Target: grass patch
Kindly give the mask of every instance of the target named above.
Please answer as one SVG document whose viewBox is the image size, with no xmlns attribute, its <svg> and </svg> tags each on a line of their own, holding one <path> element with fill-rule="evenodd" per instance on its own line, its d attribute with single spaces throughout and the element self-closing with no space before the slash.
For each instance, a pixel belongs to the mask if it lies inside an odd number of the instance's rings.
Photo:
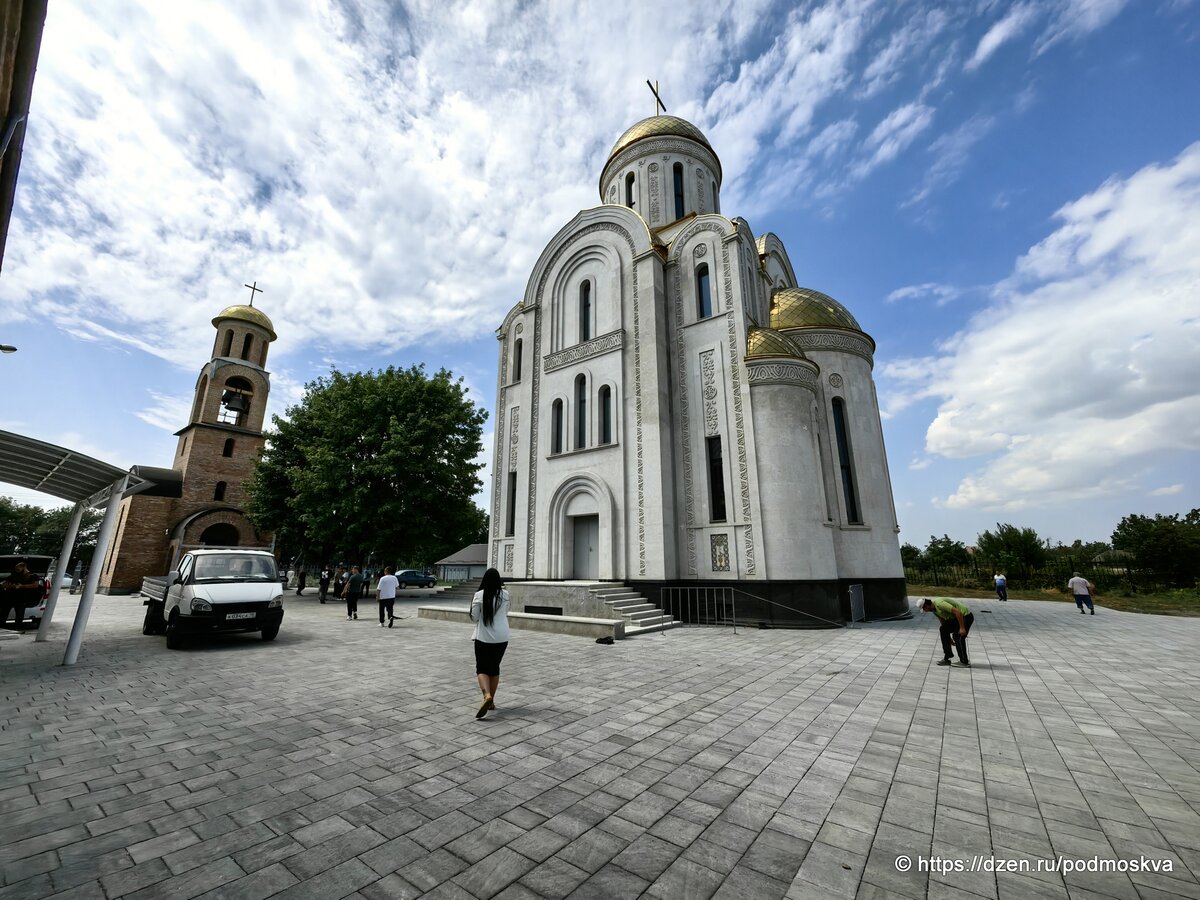
<svg viewBox="0 0 1200 900">
<path fill-rule="evenodd" d="M 1139 613 L 1181 616 L 1200 617 L 1200 589 L 1179 589 L 1164 592 L 1131 594 L 1127 591 L 1108 593 L 1097 596 L 1096 607 Z M 910 582 L 907 586 L 908 595 L 916 597 L 948 596 L 966 599 L 996 599 L 995 592 L 979 589 L 915 584 Z M 1009 588 L 1009 600 L 1044 600 L 1074 604 L 1073 596 L 1056 590 L 1039 590 L 1025 591 Z"/>
</svg>

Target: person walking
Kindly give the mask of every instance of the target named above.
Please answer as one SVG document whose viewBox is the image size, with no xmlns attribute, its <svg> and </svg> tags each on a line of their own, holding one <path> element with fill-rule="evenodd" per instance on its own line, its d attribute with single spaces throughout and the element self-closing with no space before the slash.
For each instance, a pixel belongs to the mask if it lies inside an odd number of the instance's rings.
<svg viewBox="0 0 1200 900">
<path fill-rule="evenodd" d="M 347 620 L 358 620 L 357 614 L 358 602 L 362 595 L 366 579 L 358 566 L 353 566 L 350 575 L 343 588 L 342 594 L 347 604 Z"/>
<path fill-rule="evenodd" d="M 398 585 L 393 566 L 386 566 L 384 575 L 379 579 L 377 587 L 377 595 L 379 610 L 379 621 L 380 627 L 384 627 L 385 611 L 387 615 L 387 627 L 392 629 L 395 617 L 394 604 Z"/>
<path fill-rule="evenodd" d="M 1084 604 L 1088 607 L 1091 615 L 1096 615 L 1093 601 L 1095 596 L 1095 589 L 1091 582 L 1081 576 L 1079 572 L 1074 572 L 1072 578 L 1067 582 L 1068 589 L 1072 592 L 1080 614 L 1084 614 Z"/>
<path fill-rule="evenodd" d="M 1007 582 L 1006 577 L 1003 573 L 998 573 L 993 576 L 994 578 L 995 590 L 1000 601 L 1006 602 L 1008 598 L 1007 593 Z"/>
<path fill-rule="evenodd" d="M 307 570 L 306 566 L 300 566 L 298 573 L 298 581 L 296 595 L 297 597 L 301 596 L 306 585 L 307 575 Z"/>
<path fill-rule="evenodd" d="M 469 615 L 475 625 L 474 640 L 477 680 L 484 698 L 475 717 L 482 720 L 489 711 L 495 709 L 494 699 L 500 682 L 499 667 L 508 645 L 509 635 L 508 611 L 509 607 L 509 594 L 504 588 L 499 572 L 494 568 L 488 568 L 480 583 L 480 589 L 473 595 Z"/>
<path fill-rule="evenodd" d="M 348 578 L 349 574 L 344 564 L 339 564 L 335 572 L 333 582 L 333 592 L 335 597 L 341 598 L 344 592 L 345 585 Z"/>
<path fill-rule="evenodd" d="M 322 565 L 319 576 L 319 593 L 320 603 L 325 604 L 332 575 L 331 571 L 327 565 Z"/>
<path fill-rule="evenodd" d="M 973 614 L 965 602 L 950 598 L 940 597 L 931 599 L 925 598 L 919 608 L 924 612 L 933 612 L 940 621 L 940 635 L 943 651 L 943 659 L 936 664 L 940 666 L 950 666 L 952 661 L 951 642 L 957 652 L 960 666 L 970 667 L 966 644 L 967 637 L 974 620 Z"/>
</svg>

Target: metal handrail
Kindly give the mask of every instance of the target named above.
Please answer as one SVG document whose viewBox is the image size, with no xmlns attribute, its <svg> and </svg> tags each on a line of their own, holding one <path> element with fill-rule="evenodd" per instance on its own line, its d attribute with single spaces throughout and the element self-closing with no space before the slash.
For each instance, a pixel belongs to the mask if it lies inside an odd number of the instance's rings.
<svg viewBox="0 0 1200 900">
<path fill-rule="evenodd" d="M 833 626 L 841 628 L 847 627 L 846 623 L 829 620 L 811 613 L 781 604 L 777 602 L 750 593 L 739 588 L 730 588 L 734 593 L 742 595 L 792 612 L 801 614 Z"/>
<path fill-rule="evenodd" d="M 717 625 L 731 624 L 736 635 L 737 624 L 736 605 L 738 595 L 785 610 L 791 613 L 797 613 L 835 627 L 845 628 L 847 623 L 834 621 L 748 592 L 731 586 L 706 586 L 702 587 L 664 587 L 660 589 L 660 600 L 664 612 L 679 619 L 682 624 Z"/>
</svg>

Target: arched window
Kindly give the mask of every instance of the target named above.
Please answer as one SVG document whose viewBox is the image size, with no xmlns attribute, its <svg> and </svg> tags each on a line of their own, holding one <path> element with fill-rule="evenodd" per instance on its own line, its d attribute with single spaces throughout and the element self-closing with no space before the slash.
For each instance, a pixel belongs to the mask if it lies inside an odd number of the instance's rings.
<svg viewBox="0 0 1200 900">
<path fill-rule="evenodd" d="M 702 319 L 712 317 L 712 304 L 709 271 L 707 263 L 697 266 L 696 274 L 697 308 L 698 318 Z"/>
<path fill-rule="evenodd" d="M 857 499 L 857 490 L 855 480 L 851 446 L 847 428 L 843 399 L 835 397 L 832 401 L 832 406 L 840 472 L 847 519 L 850 524 L 862 524 L 862 518 Z"/>
<path fill-rule="evenodd" d="M 587 417 L 586 413 L 587 403 L 587 387 L 585 375 L 579 374 L 575 380 L 575 401 L 576 405 L 575 416 L 575 449 L 583 449 L 587 444 Z"/>
<path fill-rule="evenodd" d="M 607 445 L 612 443 L 612 399 L 610 386 L 605 385 L 600 388 L 599 395 L 599 411 L 600 444 Z"/>
<path fill-rule="evenodd" d="M 252 346 L 252 335 L 246 334 L 244 337 L 241 354 L 241 359 L 245 360 L 249 360 Z"/>
<path fill-rule="evenodd" d="M 720 212 L 716 181 L 711 181 L 712 200 L 713 212 L 718 213 Z"/>
<path fill-rule="evenodd" d="M 675 214 L 676 219 L 682 218 L 684 214 L 684 178 L 683 167 L 681 163 L 675 163 L 673 167 L 673 182 L 674 192 Z"/>
<path fill-rule="evenodd" d="M 635 204 L 634 187 L 635 175 L 631 172 L 627 174 L 625 181 L 626 193 L 626 207 L 633 208 Z"/>
<path fill-rule="evenodd" d="M 231 329 L 226 331 L 223 348 L 221 356 L 226 357 L 230 356 L 232 351 L 233 331 Z"/>
<path fill-rule="evenodd" d="M 233 455 L 234 446 L 235 442 L 233 438 L 229 438 L 225 440 L 222 455 L 224 457 L 232 457 Z"/>
<path fill-rule="evenodd" d="M 563 452 L 563 433 L 564 427 L 563 414 L 564 416 L 562 399 L 555 399 L 552 404 L 551 431 L 551 454 L 559 454 Z"/>
<path fill-rule="evenodd" d="M 217 523 L 207 527 L 200 535 L 199 542 L 206 545 L 214 546 L 239 546 L 240 535 L 237 528 L 231 524 L 225 523 Z"/>
<path fill-rule="evenodd" d="M 203 411 L 203 404 L 206 397 L 206 393 L 208 385 L 208 375 L 203 375 L 198 384 L 191 417 L 191 422 L 199 422 Z"/>
<path fill-rule="evenodd" d="M 259 366 L 265 368 L 265 364 L 267 355 L 268 343 L 267 341 L 263 341 L 260 353 Z"/>
<path fill-rule="evenodd" d="M 253 388 L 249 381 L 244 378 L 234 376 L 227 381 L 221 397 L 221 406 L 218 416 L 218 423 L 241 426 L 247 422 L 253 395 Z"/>
<path fill-rule="evenodd" d="M 724 484 L 721 440 L 720 436 L 706 437 L 706 449 L 710 498 L 710 522 L 723 522 L 727 520 L 726 501 Z"/>
<path fill-rule="evenodd" d="M 592 333 L 591 325 L 592 311 L 591 286 L 590 280 L 586 280 L 580 285 L 579 300 L 579 341 L 583 342 L 591 339 Z"/>
<path fill-rule="evenodd" d="M 221 481 L 216 484 L 213 497 L 214 501 L 223 501 L 225 498 L 227 484 L 225 481 Z"/>
<path fill-rule="evenodd" d="M 513 347 L 513 373 L 512 382 L 520 382 L 522 377 L 522 362 L 523 342 L 521 338 L 515 340 Z"/>
</svg>

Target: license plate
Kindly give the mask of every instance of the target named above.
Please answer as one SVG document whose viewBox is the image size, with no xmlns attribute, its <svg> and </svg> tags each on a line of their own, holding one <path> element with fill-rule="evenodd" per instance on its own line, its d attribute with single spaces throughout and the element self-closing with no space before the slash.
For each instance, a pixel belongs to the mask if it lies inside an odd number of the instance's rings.
<svg viewBox="0 0 1200 900">
<path fill-rule="evenodd" d="M 240 613 L 231 613 L 226 615 L 226 620 L 232 620 L 253 619 L 256 617 L 256 613 L 252 612 L 242 612 Z"/>
</svg>

